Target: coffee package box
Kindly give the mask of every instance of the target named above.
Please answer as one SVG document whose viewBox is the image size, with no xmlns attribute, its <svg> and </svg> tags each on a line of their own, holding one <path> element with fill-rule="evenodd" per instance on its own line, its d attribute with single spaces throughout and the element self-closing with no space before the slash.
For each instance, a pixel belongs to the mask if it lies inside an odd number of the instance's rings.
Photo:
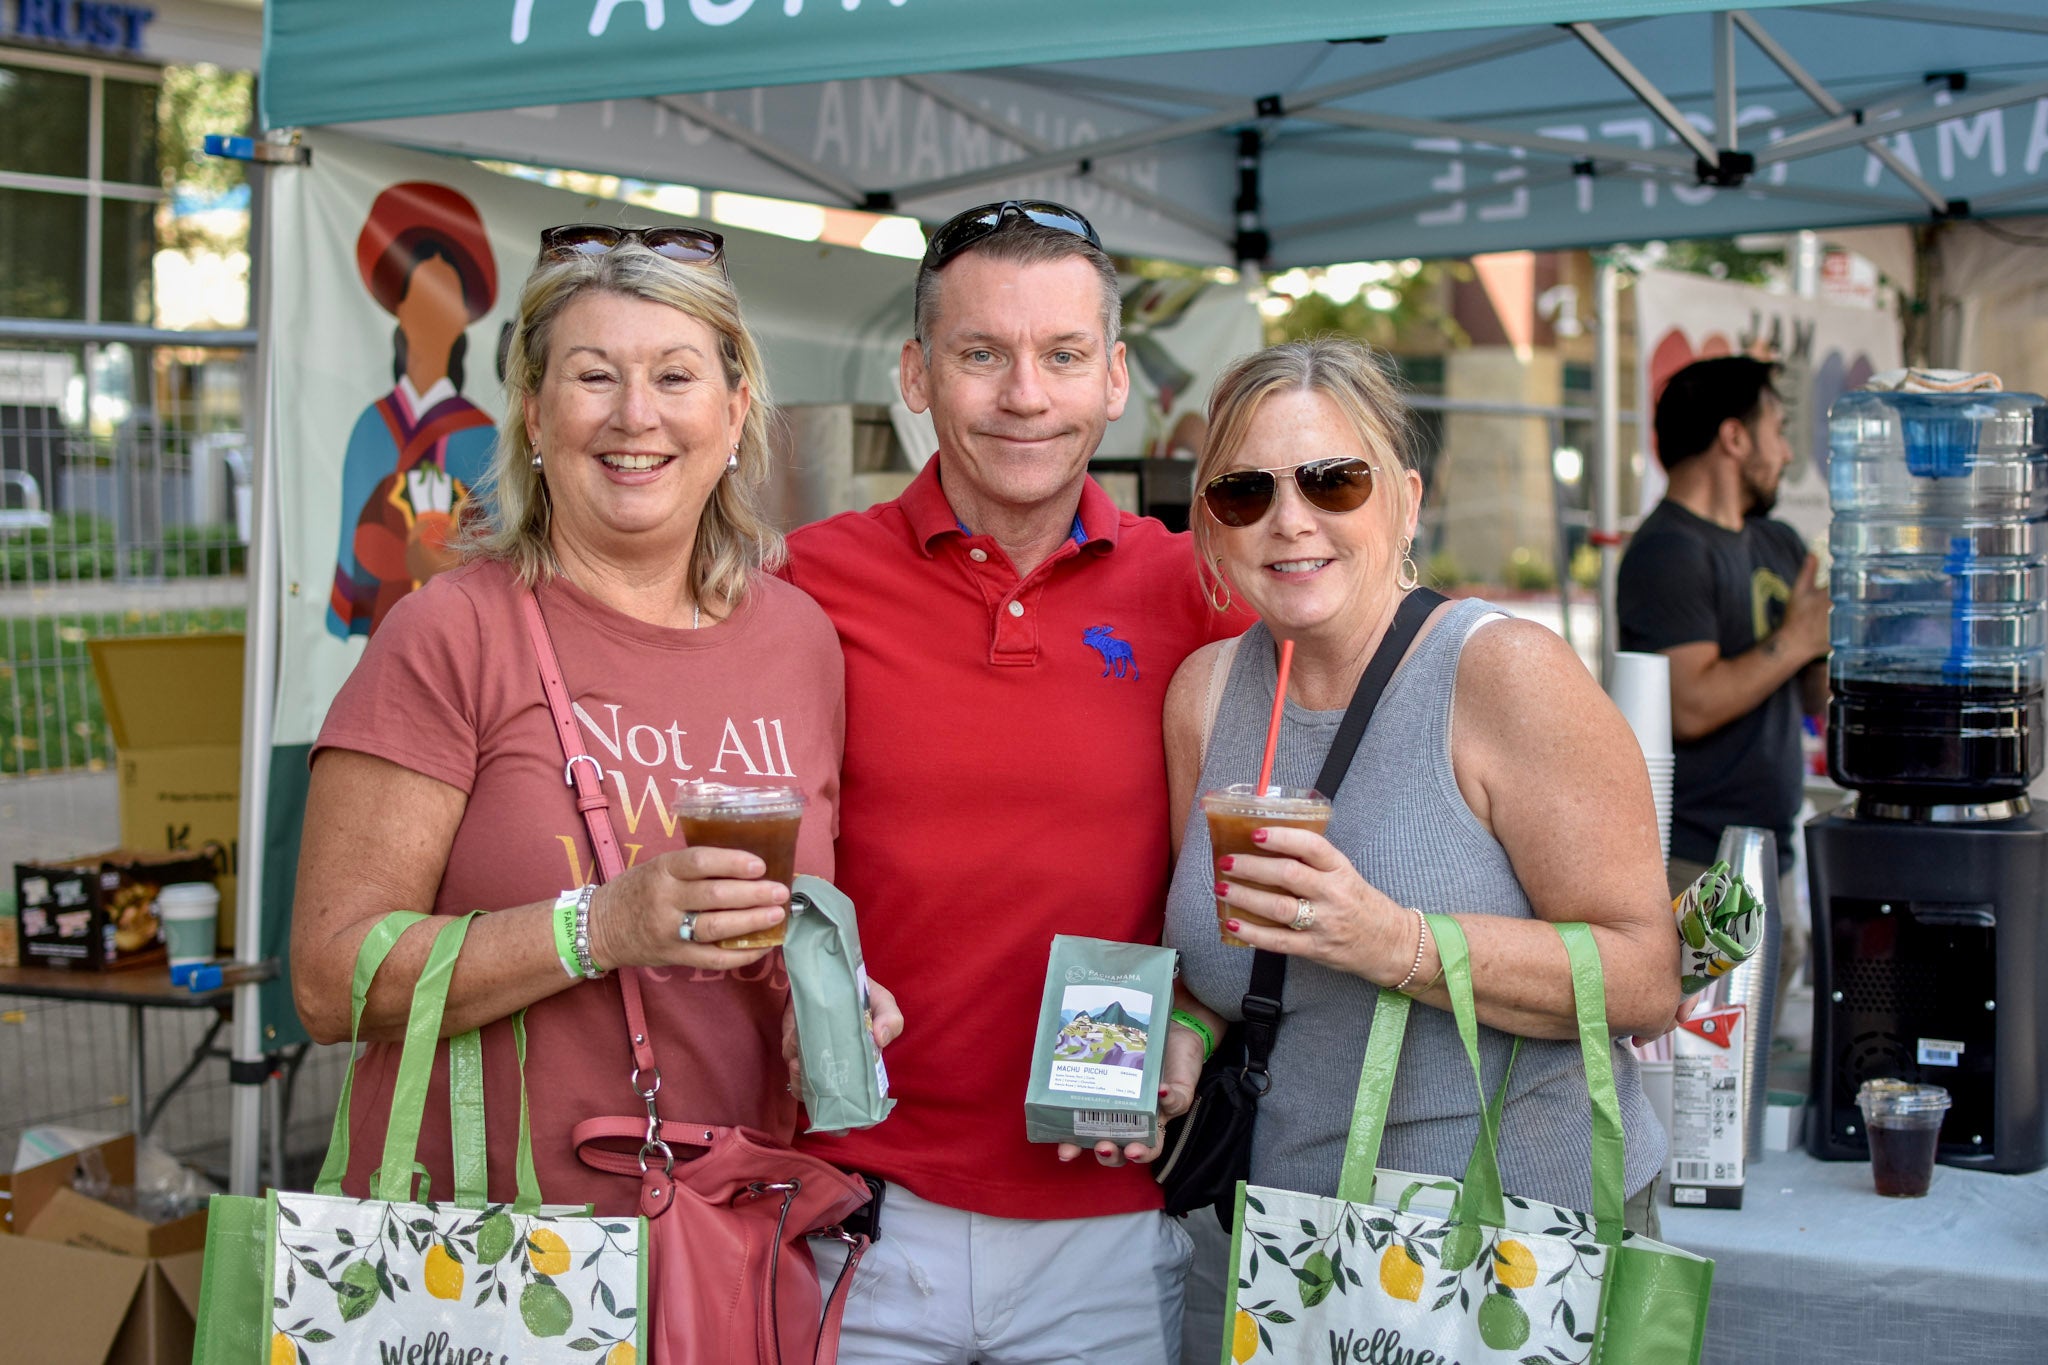
<svg viewBox="0 0 2048 1365">
<path fill-rule="evenodd" d="M 1090 1145 L 1099 1140 L 1150 1143 L 1157 1141 L 1157 1104 L 1176 955 L 1171 949 L 1062 935 L 1052 941 L 1025 1105 L 1026 1137 L 1032 1142 Z"/>
<path fill-rule="evenodd" d="M 802 1100 L 813 1131 L 835 1132 L 869 1127 L 884 1120 L 893 1108 L 885 1064 L 873 1034 L 873 1018 L 853 902 L 829 882 L 807 875 L 795 877 L 783 948 L 797 1028 L 801 1068 Z"/>
<path fill-rule="evenodd" d="M 167 957 L 155 898 L 162 886 L 178 882 L 211 882 L 218 866 L 211 856 L 116 851 L 72 860 L 14 865 L 20 958 L 23 965 L 106 970 L 163 965 Z"/>
<path fill-rule="evenodd" d="M 1738 1004 L 1698 1010 L 1672 1033 L 1672 1113 L 1667 1174 L 1674 1205 L 1739 1209 L 1742 1203 L 1748 1107 L 1745 1103 L 1743 1065 L 1748 1054 L 1745 1006 Z"/>
</svg>

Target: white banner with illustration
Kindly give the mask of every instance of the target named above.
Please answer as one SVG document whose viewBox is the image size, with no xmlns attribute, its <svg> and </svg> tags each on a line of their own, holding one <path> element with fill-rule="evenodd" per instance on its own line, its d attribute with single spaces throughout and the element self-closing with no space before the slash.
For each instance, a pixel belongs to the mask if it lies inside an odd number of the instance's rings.
<svg viewBox="0 0 2048 1365">
<path fill-rule="evenodd" d="M 446 544 L 455 516 L 487 466 L 502 405 L 502 359 L 521 284 L 535 259 L 540 229 L 564 222 L 676 223 L 687 220 L 614 201 L 596 200 L 488 171 L 470 162 L 315 131 L 307 135 L 312 165 L 273 173 L 268 262 L 276 427 L 270 447 L 278 477 L 283 594 L 275 744 L 308 744 L 366 641 L 395 603 L 452 562 Z M 896 352 L 908 330 L 913 263 L 846 249 L 728 230 L 730 269 L 767 360 L 772 392 L 780 402 L 888 401 L 895 396 Z"/>
<path fill-rule="evenodd" d="M 1637 324 L 1639 426 L 1643 464 L 1639 510 L 1645 513 L 1662 498 L 1666 479 L 1654 453 L 1653 405 L 1671 375 L 1696 360 L 1741 353 L 1775 361 L 1783 367 L 1775 384 L 1787 407 L 1785 429 L 1795 455 L 1783 478 L 1774 515 L 1796 527 L 1814 549 L 1824 548 L 1830 518 L 1827 485 L 1827 412 L 1835 400 L 1876 373 L 1902 365 L 1900 327 L 1890 311 L 1829 303 L 1689 274 L 1651 270 L 1637 276 L 1634 287 Z"/>
</svg>

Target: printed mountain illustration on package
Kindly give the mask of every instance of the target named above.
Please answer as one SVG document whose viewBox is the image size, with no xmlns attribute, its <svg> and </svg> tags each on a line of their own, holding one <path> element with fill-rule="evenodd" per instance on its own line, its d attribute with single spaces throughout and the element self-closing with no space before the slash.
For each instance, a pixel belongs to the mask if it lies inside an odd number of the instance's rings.
<svg viewBox="0 0 2048 1365">
<path fill-rule="evenodd" d="M 1077 1012 L 1062 1028 L 1053 1055 L 1060 1060 L 1089 1062 L 1142 1070 L 1145 1062 L 1147 1029 L 1114 1000 L 1099 1015 L 1092 1016 L 1085 1011 Z"/>
</svg>

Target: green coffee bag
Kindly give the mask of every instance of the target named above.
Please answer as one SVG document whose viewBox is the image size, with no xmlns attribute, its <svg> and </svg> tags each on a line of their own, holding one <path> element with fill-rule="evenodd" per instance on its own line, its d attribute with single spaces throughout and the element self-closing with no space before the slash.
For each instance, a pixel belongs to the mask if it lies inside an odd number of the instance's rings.
<svg viewBox="0 0 2048 1365">
<path fill-rule="evenodd" d="M 1121 1143 L 1157 1141 L 1156 1112 L 1176 955 L 1171 949 L 1063 935 L 1053 938 L 1025 1106 L 1027 1140 L 1044 1143 L 1074 1142 L 1086 1146 L 1105 1138 Z"/>
<path fill-rule="evenodd" d="M 835 887 L 818 877 L 800 875 L 794 880 L 784 953 L 796 1019 L 801 1064 L 802 1098 L 813 1131 L 833 1132 L 872 1126 L 886 1118 L 896 1102 L 888 1096 L 887 1071 L 873 1036 L 873 1021 L 853 902 Z"/>
</svg>

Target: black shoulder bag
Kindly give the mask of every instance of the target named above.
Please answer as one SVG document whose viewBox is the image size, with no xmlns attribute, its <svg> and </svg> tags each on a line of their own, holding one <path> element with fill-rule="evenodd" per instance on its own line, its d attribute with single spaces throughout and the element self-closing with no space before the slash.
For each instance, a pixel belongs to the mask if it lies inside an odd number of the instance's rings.
<svg viewBox="0 0 2048 1365">
<path fill-rule="evenodd" d="M 1249 987 L 1241 1002 L 1241 1023 L 1231 1025 L 1205 1065 L 1189 1110 L 1169 1123 L 1154 1173 L 1164 1191 L 1166 1212 L 1178 1216 L 1209 1206 L 1228 1230 L 1238 1182 L 1249 1177 L 1251 1147 L 1258 1100 L 1273 1084 L 1267 1067 L 1280 1023 L 1287 956 L 1261 950 L 1255 952 Z M 1316 789 L 1334 799 L 1383 691 L 1423 623 L 1446 598 L 1429 588 L 1418 588 L 1408 593 L 1358 684 L 1316 782 Z"/>
</svg>

